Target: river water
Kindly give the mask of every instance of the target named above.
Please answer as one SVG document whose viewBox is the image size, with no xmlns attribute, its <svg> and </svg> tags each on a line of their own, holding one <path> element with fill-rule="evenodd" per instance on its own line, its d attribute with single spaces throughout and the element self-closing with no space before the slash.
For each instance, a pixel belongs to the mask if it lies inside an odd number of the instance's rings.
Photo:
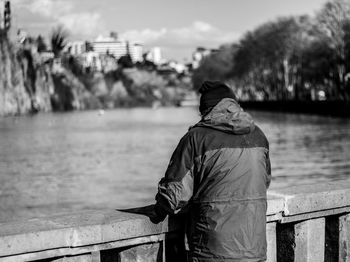
<svg viewBox="0 0 350 262">
<path fill-rule="evenodd" d="M 196 108 L 162 108 L 155 110 L 142 108 L 107 111 L 100 117 L 96 111 L 91 111 L 57 114 L 40 114 L 35 116 L 0 118 L 0 222 L 88 209 L 113 209 L 140 206 L 153 203 L 159 179 L 163 176 L 172 152 L 178 141 L 191 125 L 200 119 Z M 342 180 L 350 185 L 350 120 L 324 117 L 260 112 L 251 111 L 256 122 L 266 134 L 270 142 L 270 153 L 273 177 L 271 188 L 300 184 L 315 183 L 326 181 Z"/>
</svg>

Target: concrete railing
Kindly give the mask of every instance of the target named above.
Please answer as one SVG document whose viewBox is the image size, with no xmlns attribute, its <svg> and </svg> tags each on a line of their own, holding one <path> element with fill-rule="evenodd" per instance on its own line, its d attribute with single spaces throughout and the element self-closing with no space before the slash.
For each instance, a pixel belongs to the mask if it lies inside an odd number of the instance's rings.
<svg viewBox="0 0 350 262">
<path fill-rule="evenodd" d="M 34 261 L 38 260 L 51 261 L 123 261 L 185 261 L 181 218 L 170 219 L 156 225 L 150 222 L 148 217 L 137 213 L 143 213 L 148 208 L 132 210 L 126 212 L 114 211 L 92 211 L 46 218 L 31 219 L 23 222 L 4 223 L 0 224 L 0 261 Z M 267 218 L 268 262 L 283 261 L 313 261 L 317 262 L 350 261 L 350 183 L 345 181 L 328 183 L 298 186 L 269 191 Z"/>
</svg>

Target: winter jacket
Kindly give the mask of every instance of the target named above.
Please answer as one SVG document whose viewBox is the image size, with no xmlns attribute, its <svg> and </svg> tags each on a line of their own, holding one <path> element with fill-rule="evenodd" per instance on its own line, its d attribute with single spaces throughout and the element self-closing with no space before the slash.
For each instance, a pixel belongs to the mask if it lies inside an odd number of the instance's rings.
<svg viewBox="0 0 350 262">
<path fill-rule="evenodd" d="M 271 178 L 268 141 L 259 127 L 255 125 L 250 115 L 242 110 L 238 104 L 233 99 L 225 98 L 218 103 L 201 121 L 189 130 L 181 140 L 172 156 L 164 178 L 159 183 L 156 199 L 156 210 L 162 210 L 169 214 L 177 213 L 186 208 L 188 213 L 187 235 L 190 252 L 190 261 L 201 262 L 262 261 L 266 260 L 266 191 Z"/>
</svg>

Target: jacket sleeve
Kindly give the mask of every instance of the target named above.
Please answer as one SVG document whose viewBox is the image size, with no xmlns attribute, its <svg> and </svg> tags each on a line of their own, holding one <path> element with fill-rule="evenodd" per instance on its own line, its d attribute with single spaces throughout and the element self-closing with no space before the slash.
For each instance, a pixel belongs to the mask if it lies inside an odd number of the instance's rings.
<svg viewBox="0 0 350 262">
<path fill-rule="evenodd" d="M 266 187 L 269 188 L 271 181 L 271 165 L 269 155 L 269 149 L 266 154 L 266 170 L 267 174 L 266 183 Z"/>
<path fill-rule="evenodd" d="M 156 204 L 155 209 L 158 214 L 177 214 L 181 209 L 187 205 L 193 194 L 193 183 L 194 147 L 191 136 L 187 133 L 180 141 L 172 156 L 164 177 L 160 181 L 158 185 L 158 192 L 156 196 Z"/>
</svg>

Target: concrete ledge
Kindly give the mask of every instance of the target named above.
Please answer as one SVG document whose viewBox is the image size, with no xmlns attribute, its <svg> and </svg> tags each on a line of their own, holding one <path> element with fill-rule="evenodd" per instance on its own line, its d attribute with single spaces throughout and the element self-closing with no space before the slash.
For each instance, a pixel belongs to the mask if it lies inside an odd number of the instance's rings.
<svg viewBox="0 0 350 262">
<path fill-rule="evenodd" d="M 140 243 L 136 239 L 142 238 L 143 243 L 151 240 L 147 236 L 155 236 L 155 239 L 161 239 L 165 233 L 174 232 L 183 227 L 178 218 L 167 220 L 157 225 L 152 223 L 146 215 L 141 215 L 132 211 L 122 212 L 110 210 L 108 211 L 89 211 L 45 218 L 30 219 L 26 221 L 7 223 L 0 223 L 0 260 L 11 257 L 16 261 L 15 256 L 29 253 L 38 256 L 35 252 L 43 252 L 43 257 L 49 254 L 77 254 L 84 251 L 94 251 L 112 246 L 119 247 L 128 243 Z M 278 221 L 284 223 L 297 221 L 343 213 L 350 213 L 350 182 L 339 181 L 314 185 L 307 185 L 277 189 L 269 192 L 268 198 L 267 221 Z"/>
<path fill-rule="evenodd" d="M 275 215 L 283 212 L 284 210 L 284 197 L 277 196 L 272 194 L 268 193 L 268 198 L 267 213 L 268 217 L 270 215 Z"/>
<path fill-rule="evenodd" d="M 56 216 L 56 217 L 32 219 L 24 222 L 6 223 L 0 224 L 0 257 L 43 250 L 54 249 L 65 247 L 76 247 L 121 240 L 153 235 L 176 230 L 176 225 L 174 222 L 170 227 L 167 219 L 158 225 L 152 223 L 147 216 L 114 211 L 89 211 L 84 213 Z"/>
<path fill-rule="evenodd" d="M 43 260 L 43 259 L 59 257 L 70 256 L 74 256 L 88 253 L 95 254 L 99 254 L 101 251 L 127 247 L 131 246 L 143 245 L 149 243 L 161 242 L 165 240 L 165 234 L 161 234 L 159 235 L 155 235 L 124 240 L 119 240 L 114 242 L 110 242 L 99 244 L 80 247 L 66 247 L 46 250 L 28 253 L 18 254 L 13 255 L 4 257 L 0 257 L 0 262 L 7 262 L 30 261 Z M 100 261 L 98 260 L 92 260 L 95 261 Z"/>
<path fill-rule="evenodd" d="M 0 257 L 32 252 L 70 247 L 80 247 L 84 246 L 118 241 L 159 234 L 174 231 L 182 226 L 174 220 L 170 224 L 167 219 L 163 222 L 156 225 L 151 222 L 148 217 L 144 215 L 108 210 L 109 211 L 89 211 L 64 215 L 33 219 L 10 223 L 0 223 Z M 284 199 L 280 197 L 272 196 L 268 200 L 268 209 L 267 214 L 271 217 L 270 221 L 274 221 L 278 220 L 282 217 L 275 214 L 281 214 L 284 206 Z"/>
<path fill-rule="evenodd" d="M 325 210 L 321 211 L 312 212 L 308 213 L 304 213 L 290 216 L 282 216 L 280 220 L 278 221 L 281 223 L 289 223 L 293 222 L 306 220 L 318 218 L 323 217 L 332 216 L 346 213 L 350 213 L 350 206 L 348 206 L 346 207 L 338 208 Z"/>
<path fill-rule="evenodd" d="M 283 216 L 289 216 L 306 213 L 321 211 L 330 209 L 341 208 L 349 206 L 350 207 L 350 181 L 338 181 L 319 184 L 314 184 L 298 186 L 276 189 L 269 192 L 270 197 L 283 198 L 284 203 Z"/>
</svg>

